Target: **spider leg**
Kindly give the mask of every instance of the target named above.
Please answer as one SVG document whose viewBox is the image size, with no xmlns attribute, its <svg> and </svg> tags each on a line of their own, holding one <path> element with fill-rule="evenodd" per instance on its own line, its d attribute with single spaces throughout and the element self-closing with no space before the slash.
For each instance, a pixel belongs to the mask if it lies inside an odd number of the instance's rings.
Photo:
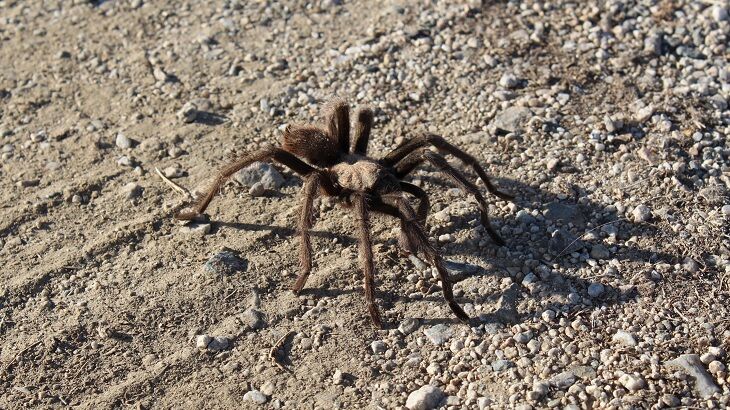
<svg viewBox="0 0 730 410">
<path fill-rule="evenodd" d="M 278 147 L 268 147 L 256 152 L 255 152 L 228 164 L 219 171 L 218 175 L 206 192 L 198 198 L 196 202 L 190 207 L 194 210 L 187 212 L 180 212 L 175 215 L 175 218 L 181 220 L 191 220 L 203 213 L 219 190 L 222 184 L 236 172 L 254 162 L 272 159 L 277 162 L 288 167 L 300 175 L 307 175 L 316 170 L 316 169 L 305 163 L 292 154 Z"/>
<path fill-rule="evenodd" d="M 384 165 L 393 167 L 411 153 L 419 149 L 430 145 L 435 147 L 441 151 L 453 155 L 473 169 L 485 184 L 488 191 L 498 197 L 505 200 L 513 200 L 514 196 L 500 191 L 493 185 L 485 171 L 474 157 L 453 145 L 440 136 L 432 134 L 424 134 L 416 137 L 403 143 L 383 158 L 381 161 Z M 415 168 L 416 164 L 409 168 L 403 167 L 404 176 Z"/>
<path fill-rule="evenodd" d="M 419 199 L 419 204 L 417 210 L 418 220 L 422 227 L 426 228 L 426 221 L 429 208 L 430 204 L 427 194 L 424 190 L 417 186 L 413 184 L 404 181 L 400 181 L 400 186 L 403 191 L 412 195 Z"/>
<path fill-rule="evenodd" d="M 372 243 L 370 233 L 370 225 L 368 208 L 364 194 L 352 194 L 351 200 L 354 206 L 358 223 L 359 251 L 359 261 L 361 269 L 364 274 L 364 290 L 368 309 L 373 322 L 378 328 L 382 328 L 382 321 L 375 300 L 374 264 L 373 262 Z"/>
<path fill-rule="evenodd" d="M 398 175 L 401 165 L 407 168 L 416 165 L 424 161 L 427 161 L 444 173 L 462 189 L 475 197 L 480 211 L 480 216 L 481 222 L 487 232 L 494 242 L 502 246 L 506 243 L 492 227 L 488 215 L 488 207 L 484 198 L 476 185 L 470 181 L 458 170 L 453 167 L 440 155 L 428 150 L 423 150 L 410 154 L 401 162 L 396 166 L 396 172 Z"/>
<path fill-rule="evenodd" d="M 443 260 L 436 247 L 431 245 L 423 229 L 416 221 L 416 214 L 412 208 L 404 198 L 395 198 L 395 204 L 391 204 L 380 201 L 373 204 L 372 209 L 379 212 L 393 216 L 401 220 L 405 235 L 409 237 L 410 242 L 416 244 L 417 248 L 424 254 L 429 262 L 435 267 L 439 274 L 444 297 L 453 313 L 464 322 L 469 322 L 469 317 L 458 304 L 454 299 L 453 290 L 449 275 L 443 264 Z"/>
<path fill-rule="evenodd" d="M 373 126 L 374 118 L 373 112 L 368 108 L 362 108 L 357 113 L 357 121 L 354 136 L 354 140 L 351 151 L 356 154 L 365 155 L 366 153 L 372 127 Z"/>
<path fill-rule="evenodd" d="M 418 218 L 418 222 L 422 228 L 426 229 L 426 220 L 429 207 L 429 200 L 426 192 L 417 186 L 400 180 L 400 186 L 403 192 L 410 194 L 419 199 L 418 209 L 417 214 Z M 404 220 L 400 220 L 400 233 L 398 241 L 400 247 L 405 254 L 415 254 L 417 251 L 417 247 L 405 233 Z M 395 193 L 393 194 L 386 194 L 381 198 L 392 200 L 391 198 L 401 197 L 402 193 Z"/>
<path fill-rule="evenodd" d="M 328 113 L 327 118 L 327 125 L 329 134 L 331 138 L 338 142 L 340 151 L 344 153 L 348 153 L 350 148 L 350 127 L 349 108 L 346 102 L 341 99 L 334 99 L 329 104 L 327 108 Z"/>
<path fill-rule="evenodd" d="M 300 272 L 293 287 L 293 291 L 296 295 L 301 292 L 311 271 L 312 265 L 312 250 L 310 232 L 314 222 L 313 207 L 313 202 L 317 194 L 320 183 L 320 174 L 313 173 L 306 177 L 302 191 L 303 202 L 299 216 L 299 233 L 301 240 L 299 258 Z"/>
</svg>

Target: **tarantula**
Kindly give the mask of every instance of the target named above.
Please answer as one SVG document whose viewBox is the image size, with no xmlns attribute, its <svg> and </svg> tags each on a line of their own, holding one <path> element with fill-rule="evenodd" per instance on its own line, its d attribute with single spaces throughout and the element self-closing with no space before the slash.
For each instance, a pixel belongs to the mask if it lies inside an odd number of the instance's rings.
<svg viewBox="0 0 730 410">
<path fill-rule="evenodd" d="M 434 134 L 423 134 L 404 142 L 384 157 L 378 160 L 365 156 L 374 120 L 373 112 L 366 108 L 357 110 L 353 141 L 350 137 L 350 114 L 348 105 L 343 100 L 336 100 L 327 105 L 325 127 L 309 125 L 288 126 L 283 133 L 281 147 L 268 147 L 243 157 L 222 168 L 211 186 L 192 206 L 192 211 L 176 213 L 175 218 L 185 220 L 193 220 L 203 213 L 224 182 L 236 172 L 254 162 L 272 160 L 288 167 L 304 178 L 302 203 L 297 229 L 301 239 L 299 260 L 300 271 L 292 290 L 298 294 L 303 288 L 312 268 L 312 252 L 310 233 L 313 223 L 313 200 L 319 195 L 336 197 L 345 207 L 355 209 L 359 246 L 359 263 L 364 276 L 365 295 L 370 316 L 377 327 L 382 327 L 381 316 L 375 303 L 374 266 L 371 244 L 369 213 L 375 212 L 399 218 L 401 232 L 398 243 L 406 253 L 421 253 L 439 272 L 444 297 L 452 311 L 461 321 L 468 321 L 469 317 L 455 301 L 449 276 L 438 250 L 429 241 L 424 229 L 430 202 L 425 191 L 403 179 L 419 165 L 427 162 L 446 174 L 457 185 L 476 199 L 481 216 L 481 223 L 494 241 L 501 246 L 504 242 L 490 224 L 485 200 L 476 185 L 454 168 L 439 154 L 428 149 L 433 146 L 439 151 L 453 155 L 472 168 L 485 184 L 488 191 L 500 198 L 510 200 L 512 196 L 497 190 L 475 158 Z M 417 210 L 413 209 L 404 194 L 412 195 L 419 200 Z"/>
</svg>

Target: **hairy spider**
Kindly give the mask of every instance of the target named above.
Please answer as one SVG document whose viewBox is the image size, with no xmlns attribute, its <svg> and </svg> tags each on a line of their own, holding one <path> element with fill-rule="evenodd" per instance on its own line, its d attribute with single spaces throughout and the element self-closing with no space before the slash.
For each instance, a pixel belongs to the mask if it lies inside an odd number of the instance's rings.
<svg viewBox="0 0 730 410">
<path fill-rule="evenodd" d="M 398 242 L 406 253 L 421 253 L 439 272 L 444 297 L 454 314 L 464 322 L 470 318 L 455 301 L 449 276 L 438 250 L 430 243 L 424 230 L 429 204 L 426 191 L 402 179 L 422 163 L 428 162 L 448 176 L 457 185 L 475 198 L 481 215 L 481 223 L 494 241 L 502 246 L 504 242 L 490 224 L 487 212 L 487 205 L 479 189 L 459 171 L 451 166 L 441 155 L 428 149 L 434 147 L 441 152 L 453 155 L 472 168 L 485 184 L 488 191 L 500 198 L 508 200 L 514 197 L 497 190 L 492 184 L 483 169 L 474 158 L 437 135 L 423 134 L 404 142 L 384 157 L 378 160 L 365 156 L 374 120 L 373 112 L 368 108 L 357 110 L 353 141 L 350 137 L 350 115 L 348 106 L 343 100 L 333 100 L 326 109 L 326 123 L 323 128 L 311 125 L 290 125 L 284 130 L 281 147 L 268 147 L 243 157 L 222 168 L 212 185 L 192 206 L 192 211 L 175 214 L 176 219 L 193 220 L 203 213 L 223 183 L 236 172 L 254 162 L 272 160 L 288 167 L 303 177 L 303 204 L 299 215 L 298 232 L 301 237 L 299 262 L 301 268 L 292 290 L 298 294 L 303 288 L 312 268 L 312 252 L 310 233 L 313 223 L 313 201 L 317 195 L 334 196 L 345 207 L 355 209 L 359 242 L 359 263 L 364 275 L 364 287 L 368 310 L 375 325 L 382 328 L 382 321 L 375 300 L 373 255 L 371 244 L 369 213 L 375 212 L 399 218 L 401 233 Z M 404 194 L 410 194 L 419 200 L 417 211 L 413 209 Z"/>
</svg>

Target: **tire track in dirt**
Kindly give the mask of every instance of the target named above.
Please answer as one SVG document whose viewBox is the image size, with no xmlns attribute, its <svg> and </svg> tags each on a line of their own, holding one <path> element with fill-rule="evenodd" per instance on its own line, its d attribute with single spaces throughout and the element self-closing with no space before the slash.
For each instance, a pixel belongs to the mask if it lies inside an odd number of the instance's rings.
<svg viewBox="0 0 730 410">
<path fill-rule="evenodd" d="M 99 175 L 90 178 L 86 175 L 73 181 L 59 181 L 55 184 L 45 188 L 33 195 L 43 201 L 55 192 L 62 191 L 69 188 L 76 193 L 85 193 L 110 181 L 124 174 L 123 170 L 117 170 L 112 172 L 104 172 Z M 37 204 L 17 206 L 4 213 L 17 215 L 8 221 L 0 225 L 0 237 L 5 237 L 18 230 L 20 226 L 34 219 L 37 213 Z"/>
<path fill-rule="evenodd" d="M 9 281 L 2 287 L 2 293 L 9 299 L 15 299 L 15 303 L 9 303 L 6 307 L 14 307 L 21 303 L 20 299 L 29 298 L 39 293 L 46 284 L 54 277 L 64 271 L 65 267 L 78 265 L 86 259 L 101 255 L 120 243 L 126 243 L 143 231 L 149 228 L 150 224 L 163 217 L 165 213 L 161 210 L 134 219 L 121 222 L 116 224 L 97 235 L 83 247 L 75 251 L 69 246 L 62 248 L 47 257 L 47 262 L 26 273 L 11 277 Z"/>
</svg>

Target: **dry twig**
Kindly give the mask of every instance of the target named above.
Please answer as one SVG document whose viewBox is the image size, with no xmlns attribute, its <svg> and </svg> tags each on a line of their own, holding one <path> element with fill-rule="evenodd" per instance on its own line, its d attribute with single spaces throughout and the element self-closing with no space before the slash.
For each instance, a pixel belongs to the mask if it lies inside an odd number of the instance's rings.
<svg viewBox="0 0 730 410">
<path fill-rule="evenodd" d="M 277 357 L 277 353 L 281 348 L 286 340 L 294 331 L 289 331 L 278 340 L 272 347 L 269 353 L 269 357 L 276 366 L 282 370 L 291 373 L 291 370 L 287 368 L 279 361 Z"/>
<path fill-rule="evenodd" d="M 186 199 L 191 199 L 192 197 L 191 193 L 188 190 L 177 184 L 165 176 L 159 169 L 160 168 L 155 167 L 155 170 L 159 177 L 167 184 L 182 195 L 186 197 Z"/>
</svg>

